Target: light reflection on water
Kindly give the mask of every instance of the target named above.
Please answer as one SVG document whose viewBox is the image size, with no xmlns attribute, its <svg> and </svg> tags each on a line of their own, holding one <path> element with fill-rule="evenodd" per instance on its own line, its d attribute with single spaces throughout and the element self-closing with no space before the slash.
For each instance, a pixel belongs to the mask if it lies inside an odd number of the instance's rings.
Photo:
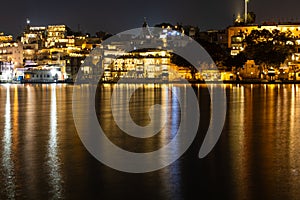
<svg viewBox="0 0 300 200">
<path fill-rule="evenodd" d="M 62 198 L 62 184 L 60 168 L 61 163 L 58 157 L 58 148 L 57 133 L 58 135 L 57 128 L 57 106 L 56 91 L 57 89 L 55 85 L 51 85 L 51 94 L 50 115 L 50 124 L 49 129 L 50 135 L 48 143 L 48 157 L 47 162 L 49 169 L 49 184 L 51 188 L 50 195 L 52 196 L 51 199 L 58 199 Z"/>
<path fill-rule="evenodd" d="M 6 86 L 6 95 L 5 110 L 5 114 L 4 112 L 5 119 L 4 134 L 2 140 L 2 148 L 3 146 L 2 153 L 3 180 L 4 184 L 5 184 L 3 189 L 6 191 L 7 197 L 9 199 L 14 199 L 15 197 L 15 188 L 16 190 L 15 181 L 15 177 L 14 164 L 12 158 L 12 136 L 11 115 L 11 105 L 10 100 L 11 102 L 10 95 L 10 85 Z"/>
<path fill-rule="evenodd" d="M 23 147 L 21 147 L 25 154 L 24 159 L 22 166 L 24 173 L 25 178 L 22 187 L 24 187 L 26 193 L 30 193 L 32 198 L 37 198 L 37 193 L 39 186 L 37 173 L 41 167 L 34 162 L 35 158 L 35 154 L 39 151 L 36 147 L 38 131 L 36 131 L 36 127 L 40 122 L 36 122 L 36 115 L 41 112 L 38 107 L 40 103 L 40 99 L 37 97 L 36 88 L 29 85 L 27 85 L 20 90 L 25 93 L 24 99 L 20 99 L 20 101 L 24 101 L 24 115 L 22 119 L 25 121 L 23 131 L 19 134 L 24 137 L 26 142 Z M 41 121 L 45 119 L 40 118 Z"/>
<path fill-rule="evenodd" d="M 222 199 L 282 199 L 291 200 L 300 198 L 300 94 L 299 85 L 231 85 L 219 86 L 211 85 L 212 92 L 214 87 L 221 87 L 227 90 L 228 102 L 227 120 L 219 142 L 207 158 L 201 160 L 197 158 L 201 141 L 198 137 L 191 148 L 181 159 L 170 166 L 156 172 L 144 174 L 129 174 L 115 171 L 101 164 L 90 155 L 82 145 L 77 135 L 72 116 L 72 85 L 8 85 L 0 85 L 0 134 L 1 140 L 0 165 L 0 199 L 43 199 L 47 198 L 58 199 L 101 199 L 188 199 L 195 196 L 205 199 L 206 195 L 211 195 L 212 199 L 217 196 L 222 196 Z M 167 128 L 155 137 L 144 140 L 138 140 L 130 138 L 122 133 L 113 121 L 108 98 L 112 94 L 111 85 L 104 85 L 99 93 L 99 105 L 97 109 L 101 115 L 101 122 L 109 138 L 113 140 L 115 144 L 137 151 L 152 151 L 168 143 L 176 134 L 180 116 L 180 107 L 176 99 L 176 93 L 184 93 L 184 86 L 177 86 L 170 89 L 149 83 L 133 97 L 132 115 L 139 124 L 146 125 L 150 119 L 145 115 L 147 108 L 156 103 L 161 103 L 168 111 L 161 116 L 161 121 L 167 121 Z M 203 85 L 195 85 L 195 92 L 203 109 L 209 110 L 209 106 L 204 97 L 208 95 Z M 123 89 L 136 86 L 122 85 Z M 205 131 L 205 127 L 200 127 L 201 131 Z M 120 108 L 120 115 L 125 111 Z M 174 154 L 177 149 L 174 145 Z M 88 91 L 89 87 L 83 86 Z"/>
<path fill-rule="evenodd" d="M 250 199 L 260 198 L 269 199 L 298 199 L 300 195 L 298 188 L 300 183 L 300 151 L 299 147 L 300 141 L 300 124 L 298 120 L 300 117 L 300 95 L 296 92 L 300 85 L 250 85 L 231 88 L 230 95 L 230 112 L 228 125 L 230 129 L 228 132 L 230 144 L 229 148 L 230 152 L 231 162 L 234 178 L 232 179 L 235 190 L 236 199 L 240 199 L 246 197 Z"/>
<path fill-rule="evenodd" d="M 234 158 L 240 158 L 238 159 L 232 159 L 232 172 L 235 176 L 234 183 L 234 187 L 239 187 L 236 194 L 240 199 L 244 196 L 250 196 L 249 193 L 250 191 L 246 189 L 248 184 L 247 173 L 248 169 L 247 168 L 249 164 L 247 160 L 246 149 L 248 148 L 245 142 L 245 123 L 246 125 L 245 118 L 245 89 L 243 86 L 233 87 L 231 85 L 230 89 L 232 98 L 230 102 L 233 106 L 231 110 L 232 114 L 233 115 L 229 115 L 229 123 L 234 133 L 233 137 L 230 137 L 230 145 L 231 153 Z M 238 118 L 241 120 L 237 123 Z M 239 183 L 244 182 L 244 185 Z"/>
</svg>

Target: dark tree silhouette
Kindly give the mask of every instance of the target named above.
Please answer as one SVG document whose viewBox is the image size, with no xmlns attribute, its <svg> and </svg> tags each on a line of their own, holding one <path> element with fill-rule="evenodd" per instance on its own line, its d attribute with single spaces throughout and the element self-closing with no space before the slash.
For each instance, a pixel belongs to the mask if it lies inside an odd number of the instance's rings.
<svg viewBox="0 0 300 200">
<path fill-rule="evenodd" d="M 243 66 L 247 60 L 247 57 L 244 52 L 239 53 L 238 55 L 234 56 L 229 56 L 225 61 L 225 65 L 227 66 L 240 68 L 243 67 Z"/>
<path fill-rule="evenodd" d="M 256 21 L 256 14 L 253 12 L 249 12 L 247 16 L 247 23 L 250 24 L 254 24 Z"/>
<path fill-rule="evenodd" d="M 246 36 L 244 41 L 246 46 L 245 53 L 248 59 L 253 59 L 258 64 L 264 64 L 270 66 L 279 67 L 280 64 L 283 63 L 292 52 L 294 48 L 293 41 L 294 43 L 294 38 L 290 32 L 281 32 L 277 30 L 272 32 L 265 30 L 256 30 L 252 31 L 250 35 Z"/>
</svg>

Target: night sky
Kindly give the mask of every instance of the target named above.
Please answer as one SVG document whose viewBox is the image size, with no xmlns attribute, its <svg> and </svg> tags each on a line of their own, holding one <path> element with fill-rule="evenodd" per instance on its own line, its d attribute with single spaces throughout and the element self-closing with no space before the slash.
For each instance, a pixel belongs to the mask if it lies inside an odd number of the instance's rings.
<svg viewBox="0 0 300 200">
<path fill-rule="evenodd" d="M 171 1 L 161 0 L 101 0 L 76 0 L 72 1 L 68 0 L 52 0 L 48 1 L 38 0 L 27 0 L 21 1 L 11 0 L 1 1 L 0 22 L 0 31 L 15 35 L 23 31 L 27 16 L 31 21 L 31 25 L 65 24 L 76 30 L 80 27 L 81 31 L 93 34 L 100 30 L 115 33 L 133 28 L 140 27 L 143 22 L 143 18 L 146 17 L 150 27 L 162 22 L 169 22 L 174 24 L 180 22 L 185 25 L 188 24 L 198 26 L 201 30 L 216 29 L 223 29 L 232 24 L 233 16 L 243 12 L 244 8 L 243 6 L 244 0 L 175 0 Z M 300 21 L 299 0 L 250 0 L 249 7 L 249 11 L 254 11 L 257 16 L 257 22 L 270 21 L 281 19 L 281 21 L 294 19 Z"/>
</svg>

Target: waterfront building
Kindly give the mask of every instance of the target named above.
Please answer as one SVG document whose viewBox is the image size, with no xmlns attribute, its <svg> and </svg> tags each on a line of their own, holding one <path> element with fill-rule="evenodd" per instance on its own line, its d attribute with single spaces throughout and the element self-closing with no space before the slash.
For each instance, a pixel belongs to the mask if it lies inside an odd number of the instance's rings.
<svg viewBox="0 0 300 200">
<path fill-rule="evenodd" d="M 203 31 L 199 32 L 199 34 L 198 38 L 201 40 L 220 45 L 222 48 L 226 49 L 228 45 L 228 37 L 227 30 L 210 30 L 206 31 Z"/>
<path fill-rule="evenodd" d="M 274 24 L 254 25 L 233 26 L 228 27 L 227 31 L 228 33 L 228 46 L 231 50 L 231 55 L 235 56 L 244 50 L 245 46 L 243 41 L 247 35 L 248 36 L 253 30 L 267 30 L 271 32 L 275 30 L 277 30 L 281 32 L 291 32 L 291 33 L 294 37 L 299 38 L 300 36 L 300 23 L 290 24 L 292 23 L 289 23 L 285 24 Z"/>
<path fill-rule="evenodd" d="M 178 67 L 171 63 L 172 51 L 160 50 L 171 44 L 178 47 L 186 45 L 184 42 L 182 33 L 172 29 L 170 26 L 162 27 L 161 32 L 153 31 L 149 27 L 146 21 L 144 21 L 141 32 L 137 35 L 123 34 L 119 36 L 119 41 L 112 42 L 109 45 L 99 46 L 100 54 L 97 59 L 90 57 L 91 61 L 86 63 L 81 69 L 84 74 L 82 78 L 86 77 L 90 77 L 94 75 L 99 75 L 100 70 L 103 74 L 102 79 L 105 81 L 115 81 L 121 79 L 141 79 L 145 78 L 149 79 L 168 80 L 173 80 L 183 78 L 191 78 L 191 70 L 185 67 Z M 144 49 L 147 44 L 155 44 L 158 49 Z M 125 52 L 127 46 L 131 46 L 135 50 L 131 52 Z M 96 67 L 102 66 L 102 70 Z M 170 44 L 167 42 L 173 40 Z"/>
<path fill-rule="evenodd" d="M 94 39 L 87 35 L 74 35 L 75 32 L 70 31 L 66 25 L 59 25 L 37 26 L 32 26 L 28 22 L 21 38 L 21 41 L 23 45 L 23 51 L 24 59 L 25 63 L 35 63 L 40 66 L 51 65 L 56 65 L 60 66 L 64 79 L 75 77 L 77 71 L 80 66 L 77 61 L 79 58 L 79 63 L 87 56 L 92 49 L 100 44 L 100 40 Z"/>
<path fill-rule="evenodd" d="M 47 30 L 47 37 L 46 44 L 45 46 L 49 48 L 54 47 L 55 47 L 61 43 L 60 40 L 65 38 L 66 36 L 67 30 L 65 25 L 48 25 Z"/>
<path fill-rule="evenodd" d="M 11 35 L 6 35 L 2 32 L 0 32 L 0 43 L 11 42 L 13 41 L 13 36 Z"/>
<path fill-rule="evenodd" d="M 65 80 L 64 76 L 65 76 L 63 72 L 61 71 L 61 67 L 57 65 L 48 65 L 44 66 L 40 66 L 36 67 L 28 68 L 24 71 L 24 79 L 22 80 L 23 82 L 32 83 L 51 83 L 63 81 Z"/>
<path fill-rule="evenodd" d="M 109 67 L 110 73 L 105 74 L 104 79 L 124 78 L 151 78 L 167 79 L 172 78 L 176 75 L 171 71 L 171 57 L 170 52 L 159 50 L 149 50 L 147 51 L 140 51 L 127 53 L 120 57 L 114 60 Z"/>
<path fill-rule="evenodd" d="M 46 35 L 46 27 L 44 26 L 30 26 L 28 23 L 21 37 L 21 41 L 23 45 L 23 55 L 25 62 L 26 60 L 29 61 L 36 62 L 38 58 L 38 51 L 43 48 L 45 47 Z"/>
<path fill-rule="evenodd" d="M 12 80 L 13 72 L 14 67 L 12 63 L 8 62 L 2 62 L 1 60 L 0 65 L 0 82 L 10 82 L 8 81 Z"/>
<path fill-rule="evenodd" d="M 262 77 L 260 77 L 261 73 L 260 66 L 255 64 L 254 60 L 248 60 L 243 67 L 239 72 L 239 76 L 243 79 L 258 79 Z"/>
<path fill-rule="evenodd" d="M 21 38 L 21 42 L 25 45 L 26 44 L 37 44 L 37 49 L 41 49 L 41 48 L 45 47 L 46 33 L 46 27 L 44 26 L 30 26 L 28 25 L 25 30 Z"/>
<path fill-rule="evenodd" d="M 85 56 L 68 56 L 70 57 L 66 57 L 66 71 L 67 79 L 73 81 L 74 81 L 78 72 L 78 71 L 83 63 L 84 62 Z"/>
<path fill-rule="evenodd" d="M 12 63 L 14 67 L 21 67 L 23 64 L 23 48 L 21 43 L 19 42 L 8 42 L 4 43 L 0 43 L 0 61 Z"/>
</svg>

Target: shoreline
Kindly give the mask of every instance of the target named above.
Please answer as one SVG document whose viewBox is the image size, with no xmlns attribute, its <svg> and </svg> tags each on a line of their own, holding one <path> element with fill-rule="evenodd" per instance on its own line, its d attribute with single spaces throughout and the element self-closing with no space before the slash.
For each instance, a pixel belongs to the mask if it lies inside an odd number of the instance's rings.
<svg viewBox="0 0 300 200">
<path fill-rule="evenodd" d="M 277 80 L 273 81 L 259 80 L 240 80 L 238 81 L 234 80 L 214 81 L 198 81 L 200 80 L 195 81 L 191 80 L 180 81 L 171 81 L 151 80 L 147 81 L 143 80 L 124 80 L 120 81 L 101 81 L 97 82 L 87 81 L 82 81 L 77 83 L 72 81 L 60 81 L 54 82 L 34 81 L 24 81 L 20 82 L 8 81 L 0 81 L 0 84 L 188 84 L 186 83 L 193 84 L 300 84 L 300 80 L 282 80 L 284 81 Z"/>
</svg>

